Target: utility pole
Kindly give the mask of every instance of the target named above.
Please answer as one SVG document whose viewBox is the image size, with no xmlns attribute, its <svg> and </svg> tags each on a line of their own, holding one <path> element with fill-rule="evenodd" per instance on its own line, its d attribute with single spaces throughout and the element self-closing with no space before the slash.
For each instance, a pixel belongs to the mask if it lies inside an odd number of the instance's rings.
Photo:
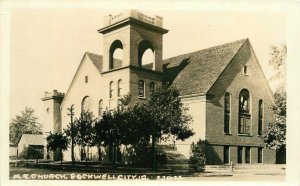
<svg viewBox="0 0 300 186">
<path fill-rule="evenodd" d="M 73 121 L 74 111 L 73 104 L 71 107 L 67 109 L 70 113 L 68 114 L 71 118 L 71 124 L 70 122 L 71 126 L 71 155 L 72 163 L 72 167 L 74 167 L 74 163 L 75 159 L 74 154 L 74 136 Z"/>
</svg>

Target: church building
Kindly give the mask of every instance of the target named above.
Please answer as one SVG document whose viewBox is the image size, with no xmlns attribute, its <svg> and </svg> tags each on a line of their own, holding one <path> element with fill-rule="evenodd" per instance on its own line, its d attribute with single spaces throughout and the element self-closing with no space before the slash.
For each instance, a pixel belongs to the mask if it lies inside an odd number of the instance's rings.
<svg viewBox="0 0 300 186">
<path fill-rule="evenodd" d="M 73 107 L 75 114 L 74 118 L 79 116 L 82 110 L 92 111 L 97 118 L 107 109 L 112 109 L 116 107 L 120 98 L 124 95 L 130 94 L 132 103 L 144 101 L 155 88 L 163 85 L 174 86 L 179 89 L 182 101 L 189 109 L 189 113 L 193 118 L 191 126 L 196 134 L 185 141 L 177 141 L 175 145 L 177 153 L 188 159 L 190 154 L 190 145 L 200 139 L 206 140 L 205 151 L 207 164 L 228 164 L 232 162 L 236 164 L 255 164 L 262 163 L 267 164 L 276 163 L 276 152 L 266 148 L 263 142 L 259 137 L 266 128 L 266 123 L 274 120 L 273 112 L 268 108 L 273 104 L 273 96 L 250 42 L 249 39 L 242 39 L 210 48 L 169 58 L 163 60 L 163 35 L 168 33 L 167 29 L 163 28 L 163 18 L 158 16 L 150 17 L 138 11 L 132 10 L 104 17 L 104 26 L 97 31 L 103 35 L 103 48 L 102 55 L 86 52 L 83 57 L 71 83 L 65 94 L 55 91 L 51 94 L 47 94 L 43 99 L 45 106 L 45 124 L 52 127 L 48 129 L 59 133 L 70 124 L 69 108 Z M 97 160 L 98 150 L 91 148 L 88 155 L 89 160 Z M 153 55 L 153 61 L 147 62 L 144 55 L 149 52 Z M 64 160 L 71 160 L 71 149 L 64 153 Z M 80 148 L 76 146 L 75 151 L 76 160 L 80 159 Z M 107 162 L 112 161 L 108 152 L 102 160 Z M 120 159 L 121 163 L 126 163 L 125 159 Z"/>
</svg>

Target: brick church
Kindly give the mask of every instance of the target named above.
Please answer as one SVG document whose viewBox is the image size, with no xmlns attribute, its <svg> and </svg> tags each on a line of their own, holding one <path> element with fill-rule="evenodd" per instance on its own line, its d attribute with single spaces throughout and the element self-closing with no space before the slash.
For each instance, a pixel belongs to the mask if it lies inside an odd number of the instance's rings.
<svg viewBox="0 0 300 186">
<path fill-rule="evenodd" d="M 263 163 L 267 164 L 276 162 L 276 152 L 265 148 L 264 143 L 259 137 L 266 128 L 266 122 L 274 120 L 273 113 L 268 109 L 273 102 L 273 96 L 253 49 L 248 39 L 244 39 L 202 50 L 177 56 L 167 59 L 163 59 L 163 35 L 169 32 L 163 26 L 163 20 L 160 16 L 150 17 L 137 11 L 126 11 L 121 13 L 104 17 L 104 26 L 98 30 L 103 36 L 103 55 L 86 52 L 83 56 L 82 60 L 66 93 L 65 94 L 55 91 L 45 95 L 43 99 L 45 106 L 45 117 L 46 131 L 61 132 L 70 122 L 70 118 L 68 108 L 73 107 L 75 111 L 75 117 L 79 117 L 81 110 L 89 110 L 99 117 L 106 109 L 114 109 L 123 95 L 130 94 L 133 103 L 145 100 L 151 91 L 165 83 L 169 86 L 174 86 L 179 89 L 183 103 L 188 107 L 193 119 L 192 125 L 195 135 L 182 142 L 176 141 L 176 153 L 187 159 L 189 158 L 190 145 L 200 139 L 206 139 L 205 152 L 208 164 L 228 164 L 232 162 L 236 164 L 248 163 L 252 164 Z M 98 160 L 98 153 L 96 148 L 90 148 L 88 155 L 89 161 Z M 111 161 L 109 149 L 103 147 L 103 162 Z M 144 54 L 150 51 L 154 59 L 149 62 L 145 62 Z M 75 147 L 75 158 L 80 161 L 80 147 Z M 70 149 L 64 153 L 64 160 L 71 160 Z M 120 158 L 120 163 L 128 163 L 126 158 Z M 115 55 L 121 51 L 120 60 Z M 120 155 L 124 153 L 121 148 Z"/>
</svg>

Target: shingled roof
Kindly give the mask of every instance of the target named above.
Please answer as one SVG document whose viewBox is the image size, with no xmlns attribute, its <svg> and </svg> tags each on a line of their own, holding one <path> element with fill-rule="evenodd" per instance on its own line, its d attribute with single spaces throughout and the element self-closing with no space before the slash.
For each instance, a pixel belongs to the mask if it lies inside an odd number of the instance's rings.
<svg viewBox="0 0 300 186">
<path fill-rule="evenodd" d="M 183 95 L 187 95 L 196 94 L 207 93 L 208 91 L 233 58 L 239 50 L 248 39 L 240 40 L 206 49 L 170 58 L 163 61 L 164 64 L 165 80 L 169 82 L 174 86 L 178 88 L 182 96 Z"/>
<path fill-rule="evenodd" d="M 164 75 L 165 81 L 168 81 L 173 86 L 177 87 L 180 91 L 181 95 L 187 95 L 196 94 L 207 93 L 217 79 L 221 74 L 243 45 L 248 39 L 240 40 L 209 48 L 186 54 L 181 55 L 163 60 L 164 66 Z M 94 53 L 86 52 L 87 55 L 91 60 L 99 72 L 102 72 L 103 64 L 103 56 Z M 117 65 L 121 65 L 121 60 L 114 59 Z"/>
</svg>

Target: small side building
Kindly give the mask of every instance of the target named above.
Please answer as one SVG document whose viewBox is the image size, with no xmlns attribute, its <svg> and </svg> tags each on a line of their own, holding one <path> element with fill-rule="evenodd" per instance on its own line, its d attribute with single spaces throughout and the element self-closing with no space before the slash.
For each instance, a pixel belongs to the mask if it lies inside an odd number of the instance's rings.
<svg viewBox="0 0 300 186">
<path fill-rule="evenodd" d="M 27 134 L 23 134 L 18 144 L 18 156 L 20 156 L 20 155 L 25 149 L 29 147 L 33 147 L 33 148 L 42 152 L 42 156 L 39 158 L 41 159 L 43 158 L 44 150 L 44 142 L 45 140 L 43 135 Z"/>
</svg>

